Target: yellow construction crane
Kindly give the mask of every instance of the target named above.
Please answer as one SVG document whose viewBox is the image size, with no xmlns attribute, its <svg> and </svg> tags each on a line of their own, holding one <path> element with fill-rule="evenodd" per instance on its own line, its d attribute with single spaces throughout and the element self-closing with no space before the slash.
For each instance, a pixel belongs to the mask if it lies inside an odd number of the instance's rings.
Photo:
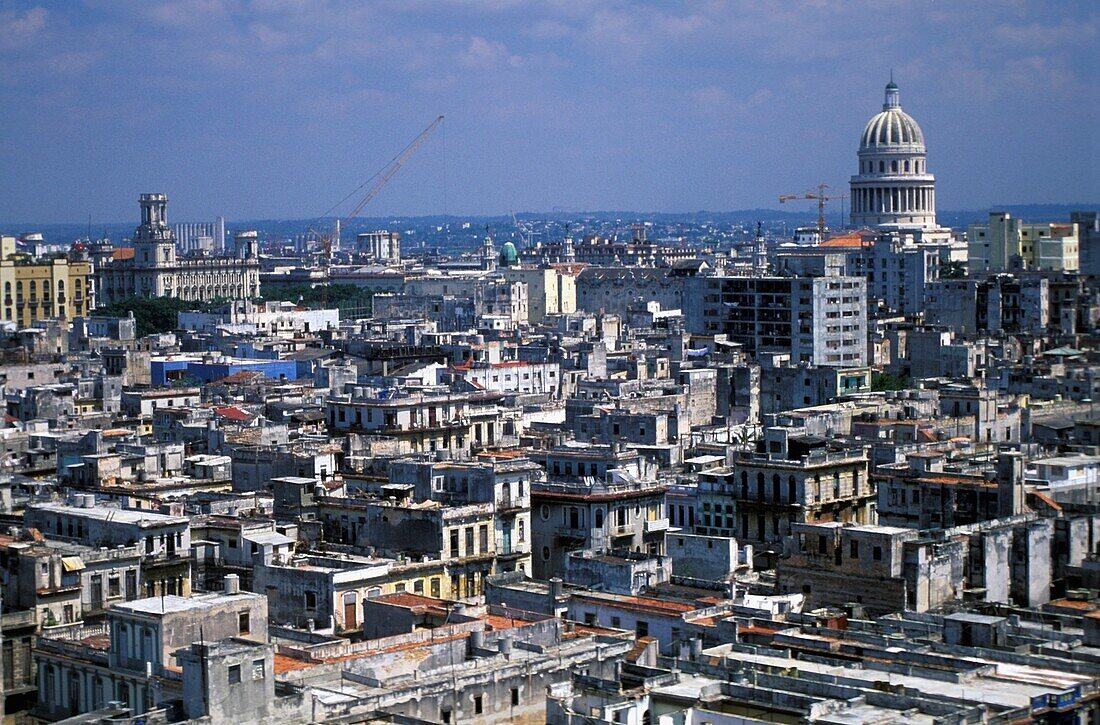
<svg viewBox="0 0 1100 725">
<path fill-rule="evenodd" d="M 321 217 L 326 216 L 364 188 L 372 181 L 374 182 L 349 213 L 336 223 L 336 229 L 346 226 L 348 222 L 357 216 L 360 212 L 382 189 L 412 155 L 443 122 L 444 116 L 440 115 L 383 168 L 346 196 Z M 335 232 L 321 234 L 311 227 L 310 231 L 319 239 L 321 250 L 321 267 L 327 272 L 332 262 L 332 248 Z M 322 306 L 327 305 L 327 290 L 328 286 L 327 281 L 322 290 Z"/>
<path fill-rule="evenodd" d="M 824 193 L 829 187 L 825 184 L 818 184 L 816 192 L 808 192 L 804 194 L 784 195 L 779 196 L 779 202 L 783 203 L 796 200 L 816 200 L 818 209 L 817 226 L 818 233 L 821 241 L 825 240 L 825 202 L 832 199 L 842 199 L 847 198 L 847 195 L 832 195 Z"/>
</svg>

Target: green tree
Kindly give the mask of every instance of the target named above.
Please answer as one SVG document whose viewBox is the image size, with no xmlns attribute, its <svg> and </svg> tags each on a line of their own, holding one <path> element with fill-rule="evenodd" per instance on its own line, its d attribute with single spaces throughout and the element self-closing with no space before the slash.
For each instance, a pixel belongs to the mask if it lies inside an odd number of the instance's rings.
<svg viewBox="0 0 1100 725">
<path fill-rule="evenodd" d="M 369 315 L 372 309 L 373 290 L 349 284 L 337 284 L 327 286 L 327 300 L 323 302 L 322 298 L 326 296 L 321 286 L 312 286 L 308 284 L 295 284 L 291 285 L 266 285 L 261 288 L 263 300 L 292 302 L 314 310 L 326 305 L 330 308 L 349 309 L 357 309 Z"/>
<path fill-rule="evenodd" d="M 890 391 L 905 390 L 909 388 L 911 382 L 909 377 L 902 375 L 893 375 L 885 373 L 873 372 L 871 386 L 872 391 Z"/>
<path fill-rule="evenodd" d="M 136 322 L 136 334 L 140 337 L 157 333 L 168 332 L 177 328 L 177 312 L 202 309 L 204 303 L 164 297 L 148 299 L 136 296 L 115 301 L 96 310 L 97 315 L 112 317 L 128 317 L 132 312 Z"/>
</svg>

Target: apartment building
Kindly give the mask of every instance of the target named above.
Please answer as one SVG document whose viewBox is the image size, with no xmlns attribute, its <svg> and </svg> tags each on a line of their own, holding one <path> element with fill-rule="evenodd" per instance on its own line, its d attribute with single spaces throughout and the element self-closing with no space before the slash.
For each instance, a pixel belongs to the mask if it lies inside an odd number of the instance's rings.
<svg viewBox="0 0 1100 725">
<path fill-rule="evenodd" d="M 696 277 L 688 279 L 685 294 L 685 317 L 687 329 L 694 334 L 709 336 L 724 335 L 728 341 L 740 344 L 747 353 L 754 355 L 767 351 L 790 352 L 792 362 L 841 367 L 859 367 L 867 364 L 867 283 L 864 278 L 837 276 L 760 277 Z"/>
</svg>

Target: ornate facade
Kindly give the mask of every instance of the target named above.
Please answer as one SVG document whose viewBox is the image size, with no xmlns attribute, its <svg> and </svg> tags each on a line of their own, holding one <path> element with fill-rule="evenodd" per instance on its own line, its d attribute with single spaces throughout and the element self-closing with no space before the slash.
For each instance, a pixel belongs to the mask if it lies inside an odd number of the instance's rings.
<svg viewBox="0 0 1100 725">
<path fill-rule="evenodd" d="M 22 327 L 29 327 L 39 320 L 56 317 L 70 319 L 89 314 L 94 305 L 94 281 L 91 263 L 80 254 L 74 253 L 69 256 L 36 260 L 16 252 L 16 238 L 0 236 L 0 286 L 3 292 L 2 319 Z"/>
<path fill-rule="evenodd" d="M 924 134 L 915 120 L 901 109 L 899 87 L 892 81 L 886 86 L 884 109 L 869 120 L 863 133 L 858 154 L 859 172 L 850 181 L 852 226 L 856 228 L 887 225 L 928 229 L 936 228 L 934 176 L 927 172 Z"/>
<path fill-rule="evenodd" d="M 163 194 L 143 194 L 140 198 L 142 220 L 135 232 L 132 250 L 124 249 L 102 248 L 96 251 L 98 302 L 103 305 L 129 297 L 173 297 L 188 300 L 247 299 L 259 296 L 260 290 L 259 276 L 258 241 L 256 232 L 240 232 L 235 237 L 235 254 L 231 256 L 209 256 L 177 257 L 175 236 L 167 221 L 167 197 Z"/>
</svg>

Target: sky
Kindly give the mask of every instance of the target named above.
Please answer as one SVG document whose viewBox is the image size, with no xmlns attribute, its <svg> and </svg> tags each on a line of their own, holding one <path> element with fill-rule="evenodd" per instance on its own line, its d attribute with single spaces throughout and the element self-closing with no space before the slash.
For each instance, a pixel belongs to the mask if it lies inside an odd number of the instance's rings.
<svg viewBox="0 0 1100 725">
<path fill-rule="evenodd" d="M 1092 203 L 1100 201 L 1100 52 L 1100 2 L 817 0 L 628 3 L 588 0 L 376 0 L 63 0 L 41 3 L 0 0 L 0 220 L 6 222 L 118 222 L 137 218 L 140 192 L 168 193 L 172 220 L 303 218 L 318 217 L 379 170 L 439 114 L 447 119 L 363 211 L 366 216 L 604 210 L 679 211 L 779 208 L 778 195 L 803 193 L 823 182 L 842 194 L 855 168 L 859 134 L 880 105 L 892 69 L 904 107 L 924 128 L 941 210 L 1021 203 Z"/>
</svg>

